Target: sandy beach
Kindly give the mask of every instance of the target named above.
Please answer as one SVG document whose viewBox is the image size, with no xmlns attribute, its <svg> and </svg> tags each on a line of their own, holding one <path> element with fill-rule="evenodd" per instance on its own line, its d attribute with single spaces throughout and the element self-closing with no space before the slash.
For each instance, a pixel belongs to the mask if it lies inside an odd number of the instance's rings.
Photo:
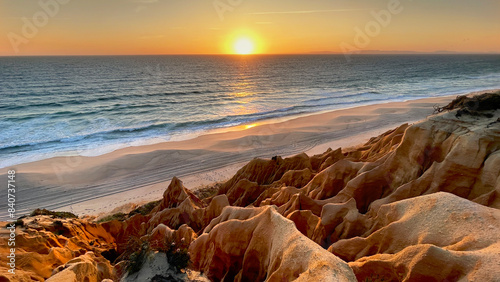
<svg viewBox="0 0 500 282">
<path fill-rule="evenodd" d="M 443 106 L 451 101 L 456 95 L 442 97 L 428 98 L 403 102 L 394 102 L 339 110 L 282 121 L 243 125 L 226 132 L 210 133 L 188 140 L 121 149 L 108 154 L 94 157 L 59 157 L 0 169 L 0 180 L 5 181 L 8 169 L 15 169 L 17 177 L 17 211 L 19 216 L 37 208 L 70 211 L 79 215 L 95 215 L 107 212 L 130 203 L 143 203 L 161 198 L 171 178 L 176 176 L 182 179 L 186 187 L 192 189 L 227 179 L 231 176 L 244 164 L 254 158 L 270 158 L 276 155 L 287 156 L 302 152 L 312 155 L 324 152 L 327 148 L 350 147 L 366 142 L 370 138 L 405 123 L 412 123 L 423 119 L 433 113 L 435 105 Z M 4 221 L 6 208 L 2 203 L 0 216 Z"/>
</svg>

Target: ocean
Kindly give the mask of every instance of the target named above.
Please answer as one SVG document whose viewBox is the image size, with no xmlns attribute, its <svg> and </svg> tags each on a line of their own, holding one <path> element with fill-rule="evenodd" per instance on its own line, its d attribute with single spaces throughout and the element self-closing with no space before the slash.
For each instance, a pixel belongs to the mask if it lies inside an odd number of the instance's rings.
<svg viewBox="0 0 500 282">
<path fill-rule="evenodd" d="M 0 57 L 0 168 L 51 157 L 72 155 L 95 156 L 121 148 L 189 138 L 213 129 L 223 129 L 238 125 L 276 118 L 283 118 L 363 105 L 464 93 L 487 89 L 500 88 L 500 55 L 357 55 L 349 62 L 341 55 L 266 55 L 244 56 L 205 55 L 201 56 L 97 56 L 65 57 Z"/>
</svg>

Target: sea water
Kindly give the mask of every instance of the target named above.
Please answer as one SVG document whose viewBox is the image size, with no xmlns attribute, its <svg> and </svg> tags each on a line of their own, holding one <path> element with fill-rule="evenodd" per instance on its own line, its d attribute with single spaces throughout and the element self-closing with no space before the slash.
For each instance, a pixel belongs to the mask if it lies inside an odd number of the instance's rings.
<svg viewBox="0 0 500 282">
<path fill-rule="evenodd" d="M 212 129 L 223 129 L 242 124 L 270 119 L 296 116 L 362 105 L 466 93 L 479 90 L 500 88 L 500 55 L 356 55 L 349 62 L 341 55 L 266 55 L 244 56 L 205 55 L 201 56 L 92 56 L 70 57 L 0 57 L 0 168 L 56 156 L 73 155 L 99 155 L 121 148 L 181 139 L 198 135 Z"/>
</svg>

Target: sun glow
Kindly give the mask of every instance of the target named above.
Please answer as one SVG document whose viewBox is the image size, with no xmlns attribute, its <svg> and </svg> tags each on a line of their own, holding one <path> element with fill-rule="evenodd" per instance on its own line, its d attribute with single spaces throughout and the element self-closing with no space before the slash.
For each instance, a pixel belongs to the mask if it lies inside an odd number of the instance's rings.
<svg viewBox="0 0 500 282">
<path fill-rule="evenodd" d="M 254 43 L 251 39 L 247 38 L 240 38 L 235 41 L 233 46 L 234 52 L 235 54 L 246 55 L 254 53 L 255 48 L 255 44 Z"/>
</svg>

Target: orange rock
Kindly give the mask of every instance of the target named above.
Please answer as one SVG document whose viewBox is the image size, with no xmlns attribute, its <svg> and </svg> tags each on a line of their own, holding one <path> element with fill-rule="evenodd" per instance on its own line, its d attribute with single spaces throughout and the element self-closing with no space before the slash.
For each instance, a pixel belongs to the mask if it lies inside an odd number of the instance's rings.
<svg viewBox="0 0 500 282">
<path fill-rule="evenodd" d="M 369 230 L 360 237 L 338 241 L 328 249 L 346 261 L 354 261 L 364 257 L 380 254 L 393 254 L 401 251 L 408 246 L 423 244 L 429 244 L 449 250 L 465 252 L 475 251 L 497 245 L 500 240 L 500 211 L 477 204 L 449 193 L 439 192 L 381 206 Z"/>
<path fill-rule="evenodd" d="M 323 200 L 315 200 L 301 193 L 298 193 L 293 195 L 287 203 L 279 207 L 278 210 L 282 215 L 287 216 L 291 213 L 298 210 L 310 210 L 315 216 L 320 216 L 322 208 L 324 205 L 329 203 L 333 200 L 329 199 Z"/>
<path fill-rule="evenodd" d="M 312 238 L 316 227 L 320 221 L 320 218 L 312 213 L 310 210 L 298 210 L 289 214 L 286 218 L 294 222 L 297 229 L 304 235 L 309 238 Z"/>
<path fill-rule="evenodd" d="M 372 138 L 364 145 L 367 150 L 363 151 L 359 160 L 364 161 L 372 162 L 379 159 L 388 153 L 394 150 L 401 142 L 403 137 L 406 130 L 410 125 L 406 123 L 397 128 L 386 132 L 382 134 L 377 137 Z"/>
<path fill-rule="evenodd" d="M 122 253 L 127 246 L 127 242 L 131 236 L 136 237 L 141 237 L 147 234 L 147 226 L 146 224 L 150 217 L 151 216 L 144 216 L 140 214 L 136 214 L 131 217 L 123 221 L 114 220 L 109 222 L 105 222 L 101 224 L 106 230 L 110 230 L 110 234 L 113 236 L 116 241 L 117 247 L 117 252 Z"/>
<path fill-rule="evenodd" d="M 86 254 L 73 259 L 69 261 L 64 265 L 54 270 L 54 275 L 47 279 L 48 282 L 78 282 L 82 281 L 95 282 L 99 282 L 105 279 L 117 280 L 113 273 L 113 268 L 107 260 L 101 257 L 95 256 L 93 252 L 87 252 Z"/>
<path fill-rule="evenodd" d="M 219 195 L 214 197 L 207 208 L 205 209 L 203 217 L 203 225 L 206 226 L 211 222 L 211 220 L 217 217 L 221 214 L 224 207 L 229 206 L 229 201 L 226 195 Z"/>
<path fill-rule="evenodd" d="M 290 170 L 285 173 L 278 182 L 284 186 L 290 186 L 298 188 L 301 188 L 309 183 L 309 181 L 316 175 L 308 168 L 306 168 L 302 170 Z"/>
<path fill-rule="evenodd" d="M 15 275 L 10 274 L 5 266 L 7 266 L 7 262 L 2 261 L 2 265 L 0 268 L 0 281 L 45 281 L 45 279 L 50 277 L 55 266 L 63 265 L 68 261 L 75 257 L 78 253 L 70 250 L 66 248 L 54 247 L 50 250 L 48 254 L 41 254 L 34 252 L 30 252 L 28 247 L 26 252 L 16 253 L 16 268 Z M 8 252 L 1 251 L 7 257 Z"/>
<path fill-rule="evenodd" d="M 189 249 L 194 268 L 203 270 L 209 279 L 213 280 L 240 281 L 244 280 L 289 281 L 297 279 L 297 281 L 355 281 L 355 277 L 350 268 L 344 262 L 327 252 L 319 246 L 302 235 L 295 227 L 293 223 L 280 215 L 273 207 L 257 208 L 251 208 L 259 212 L 250 218 L 248 209 L 226 207 L 221 216 L 226 219 L 233 218 L 232 220 L 215 219 L 218 223 L 193 242 Z M 244 211 L 246 220 L 237 220 L 239 211 Z M 230 211 L 233 215 L 229 216 L 223 214 Z"/>
<path fill-rule="evenodd" d="M 154 228 L 161 223 L 166 225 L 174 229 L 180 228 L 179 227 L 184 224 L 187 224 L 195 230 L 201 230 L 203 223 L 203 209 L 198 208 L 188 196 L 178 207 L 172 208 L 167 208 L 160 211 L 154 214 L 151 219 L 147 223 L 149 233 Z"/>
<path fill-rule="evenodd" d="M 208 207 L 204 208 L 200 208 L 190 200 L 192 198 L 186 198 L 178 207 L 174 208 L 165 209 L 154 214 L 152 218 L 147 222 L 148 228 L 148 234 L 161 223 L 173 229 L 178 229 L 181 225 L 186 224 L 197 232 L 199 231 L 209 224 L 212 219 L 219 216 L 225 206 L 229 206 L 227 195 L 220 195 L 213 198 Z"/>
<path fill-rule="evenodd" d="M 281 186 L 277 187 L 277 186 L 270 185 L 269 187 L 265 189 L 263 193 L 260 194 L 258 198 L 254 201 L 253 206 L 270 205 L 271 201 L 271 199 L 273 196 L 274 195 L 282 189 L 282 187 Z M 298 190 L 297 188 L 291 187 L 289 187 L 293 189 Z"/>
<path fill-rule="evenodd" d="M 252 182 L 246 179 L 242 179 L 229 189 L 226 194 L 230 204 L 238 206 L 246 206 L 254 202 L 264 190 L 266 186 L 259 186 L 256 182 Z"/>
<path fill-rule="evenodd" d="M 318 155 L 312 156 L 310 159 L 311 164 L 313 172 L 314 171 L 321 171 L 324 169 L 340 160 L 345 158 L 344 154 L 342 153 L 342 149 L 340 148 L 333 150 L 330 147 L 325 153 Z"/>
<path fill-rule="evenodd" d="M 308 156 L 304 153 L 292 157 L 283 159 L 280 157 L 276 157 L 270 160 L 256 159 L 251 161 L 237 172 L 232 178 L 220 187 L 218 194 L 225 194 L 241 180 L 245 179 L 251 182 L 255 182 L 259 185 L 267 185 L 279 180 L 280 180 L 285 173 L 290 170 L 301 170 L 307 168 L 311 170 L 312 168 Z"/>
<path fill-rule="evenodd" d="M 447 250 L 430 244 L 418 244 L 420 245 L 410 246 L 395 254 L 381 254 L 362 258 L 355 262 L 348 263 L 355 273 L 358 281 L 374 280 L 393 281 L 496 281 L 500 274 L 498 268 L 494 265 L 498 260 L 498 246 L 485 249 L 481 251 L 467 252 L 466 253 Z"/>
<path fill-rule="evenodd" d="M 147 239 L 150 243 L 150 245 L 158 245 L 165 246 L 166 242 L 172 240 L 174 232 L 174 230 L 163 224 L 159 224 L 147 235 Z"/>
<path fill-rule="evenodd" d="M 167 248 L 173 242 L 180 248 L 187 248 L 197 237 L 196 233 L 189 226 L 185 224 L 180 226 L 178 230 L 173 230 L 163 224 L 159 224 L 145 239 L 151 244 L 149 245 L 156 248 L 163 249 Z"/>
<path fill-rule="evenodd" d="M 283 187 L 272 191 L 277 191 L 271 195 L 268 199 L 264 200 L 260 203 L 260 206 L 268 205 L 272 205 L 281 206 L 289 202 L 292 197 L 297 194 L 300 193 L 301 190 L 297 188 L 293 187 Z"/>
<path fill-rule="evenodd" d="M 322 246 L 326 248 L 340 239 L 350 238 L 362 235 L 369 227 L 370 222 L 368 220 L 364 215 L 358 213 L 354 199 L 352 199 L 345 203 L 330 203 L 323 206 L 321 213 L 320 221 L 314 231 L 314 235 L 310 238 L 317 242 Z"/>
<path fill-rule="evenodd" d="M 207 233 L 211 231 L 215 226 L 222 222 L 234 219 L 241 220 L 245 220 L 253 217 L 259 214 L 263 211 L 269 207 L 262 207 L 256 208 L 252 207 L 246 208 L 239 207 L 227 206 L 222 211 L 220 215 L 212 220 L 208 226 L 204 229 L 203 233 Z"/>
<path fill-rule="evenodd" d="M 72 219 L 54 219 L 48 216 L 37 216 L 23 219 L 25 227 L 16 229 L 16 264 L 17 268 L 14 281 L 29 281 L 30 279 L 43 281 L 51 276 L 54 268 L 64 264 L 88 251 L 92 251 L 99 255 L 102 252 L 116 247 L 114 239 L 102 226 L 82 220 Z M 0 253 L 5 254 L 9 253 L 9 248 L 7 242 L 6 237 L 0 235 Z M 1 267 L 6 266 L 6 256 L 0 256 Z M 5 269 L 0 268 L 3 273 L 7 273 Z"/>
<path fill-rule="evenodd" d="M 151 212 L 157 212 L 167 208 L 172 208 L 176 207 L 180 204 L 186 200 L 186 198 L 190 198 L 191 202 L 198 207 L 202 207 L 204 206 L 203 202 L 198 199 L 192 192 L 185 188 L 182 182 L 177 177 L 173 177 L 170 184 L 164 193 L 162 201 L 159 206 L 158 206 Z"/>
<path fill-rule="evenodd" d="M 500 203 L 497 199 L 498 175 L 498 155 L 500 140 L 500 132 L 488 126 L 488 120 L 464 119 L 458 122 L 453 112 L 429 118 L 423 122 L 413 125 L 406 130 L 402 143 L 397 149 L 386 156 L 383 163 L 379 162 L 377 166 L 353 179 L 340 194 L 339 201 L 346 201 L 351 197 L 355 197 L 359 210 L 363 213 L 367 211 L 369 206 L 373 204 L 373 210 L 384 204 L 422 195 L 441 191 L 449 192 L 461 197 L 488 205 L 498 207 Z"/>
<path fill-rule="evenodd" d="M 321 171 L 301 190 L 311 198 L 320 200 L 330 198 L 338 194 L 346 185 L 349 181 L 358 175 L 359 170 L 363 167 L 363 163 L 358 163 L 345 160 L 341 160 Z"/>
</svg>

